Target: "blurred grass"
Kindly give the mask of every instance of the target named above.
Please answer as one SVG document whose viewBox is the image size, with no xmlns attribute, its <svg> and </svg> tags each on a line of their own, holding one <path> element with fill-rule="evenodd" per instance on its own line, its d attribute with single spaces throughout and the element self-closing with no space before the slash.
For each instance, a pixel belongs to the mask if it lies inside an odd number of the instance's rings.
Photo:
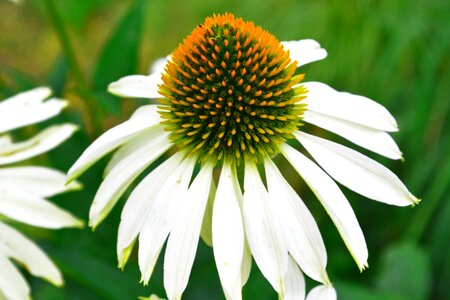
<svg viewBox="0 0 450 300">
<path fill-rule="evenodd" d="M 228 11 L 252 21 L 275 34 L 281 40 L 312 38 L 318 40 L 329 53 L 328 59 L 303 67 L 306 79 L 322 81 L 338 89 L 367 96 L 385 105 L 398 120 L 400 132 L 393 136 L 404 153 L 405 162 L 389 161 L 362 150 L 394 170 L 414 194 L 424 200 L 414 209 L 391 207 L 365 199 L 343 188 L 356 212 L 367 239 L 370 254 L 368 270 L 360 274 L 331 222 L 312 194 L 294 176 L 292 182 L 318 221 L 328 250 L 328 270 L 341 299 L 448 299 L 450 276 L 450 202 L 448 197 L 450 182 L 450 127 L 450 2 L 445 0 L 338 1 L 250 0 L 244 1 L 90 0 L 75 0 L 55 1 L 57 10 L 68 31 L 78 63 L 91 88 L 89 98 L 79 93 L 80 83 L 74 80 L 42 2 L 38 0 L 27 0 L 23 6 L 15 6 L 7 1 L 0 1 L 0 96 L 5 97 L 23 89 L 45 84 L 53 87 L 57 94 L 71 100 L 71 109 L 51 122 L 68 121 L 88 125 L 91 118 L 96 125 L 88 135 L 85 129 L 61 147 L 35 162 L 67 170 L 93 138 L 105 130 L 125 119 L 144 100 L 122 100 L 102 94 L 108 82 L 128 73 L 145 73 L 153 60 L 171 52 L 186 35 L 209 14 Z M 51 232 L 26 228 L 52 256 L 64 272 L 67 283 L 65 289 L 57 289 L 38 279 L 30 278 L 35 299 L 134 299 L 138 296 L 154 293 L 163 296 L 162 266 L 160 261 L 149 287 L 138 286 L 139 274 L 135 256 L 123 273 L 116 268 L 115 245 L 121 202 L 96 232 L 71 230 Z M 191 278 L 184 299 L 223 299 L 211 249 L 201 242 Z M 86 187 L 83 191 L 57 197 L 54 201 L 86 219 L 88 209 L 100 181 L 104 161 L 81 178 Z M 254 265 L 250 280 L 244 289 L 245 299 L 276 299 L 274 292 Z M 142 13 L 129 17 L 138 2 L 142 5 Z M 128 42 L 121 46 L 120 39 Z M 307 281 L 308 289 L 314 285 Z M 333 137 L 346 145 L 344 140 Z"/>
</svg>

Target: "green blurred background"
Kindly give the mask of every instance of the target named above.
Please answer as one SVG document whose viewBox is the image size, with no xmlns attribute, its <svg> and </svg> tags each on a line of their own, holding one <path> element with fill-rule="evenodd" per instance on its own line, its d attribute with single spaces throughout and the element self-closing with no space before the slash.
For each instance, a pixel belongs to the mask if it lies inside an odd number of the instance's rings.
<svg viewBox="0 0 450 300">
<path fill-rule="evenodd" d="M 328 253 L 328 271 L 341 299 L 450 299 L 450 200 L 448 196 L 450 183 L 450 135 L 448 114 L 450 110 L 450 2 L 446 0 L 358 0 L 342 1 L 248 0 L 244 1 L 164 0 L 27 0 L 20 6 L 0 0 L 0 98 L 40 85 L 50 85 L 58 96 L 69 99 L 71 106 L 62 115 L 43 124 L 16 132 L 18 138 L 28 136 L 50 124 L 60 122 L 73 122 L 81 125 L 81 130 L 61 147 L 32 161 L 37 164 L 47 164 L 66 171 L 92 140 L 107 129 L 128 118 L 134 109 L 147 101 L 116 98 L 105 93 L 108 83 L 128 74 L 145 74 L 153 60 L 171 52 L 186 35 L 209 14 L 228 11 L 252 21 L 275 34 L 281 40 L 314 38 L 329 52 L 328 59 L 301 68 L 307 79 L 322 81 L 336 88 L 367 96 L 386 106 L 398 120 L 400 132 L 393 135 L 404 153 L 405 162 L 387 160 L 358 148 L 394 170 L 414 194 L 424 200 L 414 208 L 392 207 L 366 199 L 344 188 L 365 233 L 369 250 L 369 269 L 360 273 L 330 220 L 309 190 L 295 176 L 291 181 L 315 216 L 325 240 Z M 100 227 L 93 234 L 90 229 L 49 231 L 22 226 L 23 230 L 45 248 L 64 273 L 67 285 L 61 290 L 39 279 L 29 277 L 34 299 L 134 299 L 154 293 L 164 297 L 161 258 L 149 286 L 138 285 L 140 276 L 135 255 L 123 272 L 116 268 L 115 244 L 120 213 L 125 197 Z M 211 249 L 201 241 L 191 278 L 183 299 L 223 299 Z M 106 159 L 82 176 L 85 190 L 55 197 L 54 201 L 85 219 L 99 183 Z M 244 299 L 277 299 L 276 295 L 254 265 L 250 279 L 244 289 Z M 344 140 L 325 132 L 320 133 L 348 145 Z M 317 284 L 307 280 L 308 289 Z"/>
</svg>

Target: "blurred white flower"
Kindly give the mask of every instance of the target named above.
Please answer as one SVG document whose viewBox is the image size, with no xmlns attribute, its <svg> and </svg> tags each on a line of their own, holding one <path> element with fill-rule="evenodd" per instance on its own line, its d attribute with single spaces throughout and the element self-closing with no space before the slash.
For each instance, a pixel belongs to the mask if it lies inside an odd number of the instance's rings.
<svg viewBox="0 0 450 300">
<path fill-rule="evenodd" d="M 13 261 L 26 269 L 31 274 L 44 279 L 58 286 L 63 285 L 63 278 L 57 267 L 39 247 L 13 227 L 14 222 L 18 222 L 38 227 L 54 229 L 66 227 L 83 227 L 83 222 L 46 199 L 51 196 L 82 187 L 76 181 L 65 186 L 65 174 L 59 171 L 44 167 L 20 165 L 11 167 L 10 164 L 25 160 L 51 150 L 69 138 L 78 127 L 70 124 L 53 125 L 30 139 L 15 144 L 6 132 L 12 130 L 48 119 L 58 114 L 67 105 L 66 101 L 53 98 L 46 101 L 52 90 L 43 86 L 17 95 L 0 102 L 0 299 L 9 299 L 18 300 L 30 298 L 30 289 L 25 279 L 18 270 Z"/>
<path fill-rule="evenodd" d="M 11 2 L 15 4 L 19 4 L 18 5 L 23 3 L 23 0 L 8 0 Z"/>
<path fill-rule="evenodd" d="M 300 83 L 304 76 L 296 73 L 297 67 L 325 58 L 327 54 L 315 40 L 281 42 L 264 30 L 229 14 L 210 17 L 192 32 L 163 64 L 159 59 L 148 76 L 131 75 L 111 84 L 109 90 L 114 94 L 127 97 L 157 98 L 161 104 L 144 106 L 138 109 L 129 120 L 109 130 L 90 145 L 68 172 L 69 180 L 75 179 L 99 159 L 117 149 L 106 168 L 103 181 L 96 195 L 90 211 L 90 226 L 95 228 L 107 215 L 133 181 L 148 167 L 170 149 L 171 157 L 159 165 L 138 184 L 124 206 L 118 233 L 117 253 L 120 267 L 124 267 L 135 243 L 139 239 L 139 264 L 144 284 L 148 283 L 163 246 L 167 239 L 164 263 L 164 283 L 168 299 L 180 299 L 189 279 L 200 235 L 213 249 L 220 280 L 227 299 L 241 299 L 241 287 L 247 282 L 253 257 L 261 271 L 282 299 L 302 299 L 306 296 L 303 273 L 324 285 L 313 290 L 307 299 L 334 299 L 336 295 L 326 273 L 327 253 L 316 222 L 299 196 L 282 175 L 272 158 L 279 154 L 287 159 L 315 194 L 333 221 L 360 269 L 367 266 L 368 252 L 363 234 L 352 208 L 334 180 L 356 192 L 374 200 L 400 206 L 413 205 L 418 201 L 392 172 L 374 160 L 354 150 L 313 135 L 310 127 L 299 127 L 305 122 L 333 132 L 364 148 L 393 159 L 401 159 L 401 153 L 388 132 L 398 131 L 396 121 L 384 107 L 365 97 L 337 91 L 320 82 Z M 315 160 L 317 164 L 288 143 L 296 139 Z M 216 191 L 213 170 L 221 172 Z M 262 178 L 258 165 L 265 171 Z"/>
</svg>

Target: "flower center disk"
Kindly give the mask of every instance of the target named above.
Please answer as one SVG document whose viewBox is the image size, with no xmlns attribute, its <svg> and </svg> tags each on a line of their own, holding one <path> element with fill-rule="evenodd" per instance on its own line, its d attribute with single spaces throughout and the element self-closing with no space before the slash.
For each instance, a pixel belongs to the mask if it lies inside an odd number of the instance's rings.
<svg viewBox="0 0 450 300">
<path fill-rule="evenodd" d="M 272 35 L 263 29 L 230 14 L 208 17 L 204 24 L 197 27 L 174 52 L 166 65 L 159 91 L 165 98 L 159 99 L 162 104 L 159 108 L 166 130 L 170 131 L 170 139 L 179 147 L 198 154 L 201 158 L 217 162 L 223 158 L 234 160 L 249 159 L 257 161 L 264 156 L 271 156 L 279 152 L 279 145 L 292 137 L 292 133 L 300 124 L 305 106 L 299 102 L 305 98 L 306 90 L 301 86 L 293 87 L 303 79 L 303 75 L 295 75 L 297 63 L 291 61 L 288 51 L 284 51 L 282 44 Z"/>
</svg>

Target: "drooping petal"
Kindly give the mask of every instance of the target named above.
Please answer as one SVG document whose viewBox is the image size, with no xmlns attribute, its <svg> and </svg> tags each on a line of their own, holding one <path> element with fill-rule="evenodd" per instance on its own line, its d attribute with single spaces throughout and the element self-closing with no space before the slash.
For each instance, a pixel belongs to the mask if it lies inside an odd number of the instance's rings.
<svg viewBox="0 0 450 300">
<path fill-rule="evenodd" d="M 223 289 L 228 299 L 242 299 L 241 292 L 241 268 L 244 251 L 244 232 L 240 204 L 242 201 L 242 193 L 240 189 L 236 173 L 229 163 L 225 163 L 222 169 L 214 203 L 212 223 L 213 245 L 214 257 Z"/>
<path fill-rule="evenodd" d="M 160 189 L 168 177 L 176 170 L 182 159 L 182 155 L 180 153 L 176 153 L 156 168 L 140 182 L 131 194 L 123 208 L 118 231 L 117 252 L 119 267 L 123 268 L 125 265 L 128 258 L 129 251 L 132 247 L 137 236 L 146 220 L 146 216 L 152 207 L 152 202 Z"/>
<path fill-rule="evenodd" d="M 49 87 L 43 86 L 26 91 L 22 92 L 5 99 L 1 102 L 1 106 L 18 105 L 20 104 L 25 106 L 36 103 L 40 103 L 50 96 L 52 94 L 52 90 Z"/>
<path fill-rule="evenodd" d="M 321 285 L 312 289 L 308 294 L 306 298 L 306 300 L 336 300 L 337 298 L 336 290 L 330 285 Z"/>
<path fill-rule="evenodd" d="M 360 146 L 391 159 L 402 159 L 402 154 L 396 143 L 389 134 L 383 131 L 356 124 L 348 121 L 307 110 L 303 115 L 303 120 L 307 122 L 337 134 L 350 141 Z"/>
<path fill-rule="evenodd" d="M 395 174 L 381 164 L 354 150 L 330 141 L 301 132 L 296 132 L 295 136 L 325 171 L 337 181 L 352 190 L 362 195 L 371 199 L 393 205 L 404 206 L 416 204 L 419 200 L 410 193 L 406 187 Z"/>
<path fill-rule="evenodd" d="M 320 44 L 316 41 L 311 39 L 302 39 L 304 40 L 292 41 L 285 41 L 281 42 L 285 50 L 289 50 L 291 59 L 298 62 L 298 67 L 302 66 L 315 61 L 321 60 L 327 57 L 327 53 L 325 49 L 321 48 Z"/>
<path fill-rule="evenodd" d="M 398 131 L 398 127 L 395 119 L 385 107 L 374 101 L 366 97 L 345 92 L 338 92 L 324 83 L 316 82 L 308 82 L 301 84 L 308 89 L 307 96 L 303 103 L 307 104 L 307 110 L 317 112 L 325 115 L 344 120 L 357 124 L 371 128 L 389 132 Z"/>
<path fill-rule="evenodd" d="M 78 127 L 72 124 L 62 124 L 58 125 L 54 125 L 44 130 L 32 138 L 22 142 L 10 144 L 0 149 L 0 165 L 4 165 L 22 161 L 49 151 L 53 149 L 69 138 L 78 128 Z"/>
<path fill-rule="evenodd" d="M 286 247 L 278 221 L 274 215 L 271 200 L 261 180 L 260 176 L 256 167 L 250 163 L 246 163 L 245 170 L 243 210 L 245 231 L 251 252 L 260 270 L 276 291 L 282 296 L 284 292 L 284 277 L 286 272 L 288 256 Z"/>
<path fill-rule="evenodd" d="M 98 138 L 87 148 L 70 169 L 68 172 L 68 182 L 78 177 L 94 163 L 104 156 L 120 146 L 136 137 L 145 130 L 159 123 L 160 119 L 155 105 L 148 105 L 139 108 L 128 121 L 125 122 L 114 127 L 107 131 Z"/>
<path fill-rule="evenodd" d="M 315 194 L 333 221 L 339 232 L 343 240 L 361 271 L 367 266 L 368 251 L 362 231 L 355 215 L 350 205 L 342 192 L 334 181 L 323 171 L 315 164 L 305 156 L 287 144 L 282 144 L 282 150 L 284 155 Z"/>
<path fill-rule="evenodd" d="M 47 87 L 40 87 L 32 90 L 20 93 L 3 101 L 0 102 L 0 133 L 40 122 L 46 120 L 59 114 L 63 108 L 67 106 L 67 101 L 53 98 L 45 101 L 44 100 L 51 95 L 51 90 Z"/>
<path fill-rule="evenodd" d="M 243 261 L 242 259 L 241 270 L 241 287 L 243 287 L 247 282 L 249 278 L 251 270 L 252 264 L 252 257 L 250 249 L 248 245 L 247 240 L 245 240 L 244 244 Z"/>
<path fill-rule="evenodd" d="M 159 189 L 156 195 L 148 205 L 148 212 L 145 218 L 145 222 L 139 235 L 139 264 L 142 276 L 141 280 L 144 284 L 148 284 L 158 257 L 165 241 L 170 231 L 178 220 L 177 217 L 185 197 L 188 191 L 188 187 L 191 180 L 193 171 L 195 164 L 195 160 L 191 159 L 185 159 L 165 181 Z"/>
<path fill-rule="evenodd" d="M 68 212 L 58 207 L 54 204 L 38 196 L 18 191 L 13 192 L 5 190 L 0 190 L 0 213 L 14 220 L 31 225 L 40 227 L 56 229 L 66 227 L 83 227 L 83 222 Z"/>
<path fill-rule="evenodd" d="M 62 276 L 57 267 L 41 249 L 34 243 L 19 232 L 4 223 L 0 222 L 0 252 L 4 253 L 9 257 L 17 261 L 27 269 L 32 275 L 43 278 L 60 287 L 63 283 Z"/>
<path fill-rule="evenodd" d="M 13 191 L 19 191 L 43 197 L 49 197 L 67 191 L 80 189 L 82 187 L 79 183 L 75 181 L 65 186 L 66 179 L 66 175 L 59 171 L 45 167 L 25 166 L 17 166 L 19 167 L 1 168 L 0 171 L 0 189 L 7 189 Z"/>
<path fill-rule="evenodd" d="M 30 300 L 30 289 L 27 282 L 23 276 L 9 260 L 0 251 L 0 297 L 3 296 L 2 299 L 26 300 Z"/>
<path fill-rule="evenodd" d="M 323 283 L 329 283 L 328 275 L 326 271 L 327 255 L 324 243 L 317 225 L 313 217 L 303 202 L 287 181 L 283 177 L 279 170 L 271 160 L 268 158 L 265 162 L 265 166 L 269 195 L 273 201 L 277 203 L 276 207 L 278 212 L 278 217 L 282 226 L 283 235 L 287 245 L 289 252 L 301 267 L 304 273 L 313 279 Z"/>
<path fill-rule="evenodd" d="M 158 85 L 162 83 L 161 77 L 161 73 L 155 73 L 148 75 L 132 75 L 124 77 L 115 82 L 111 83 L 108 87 L 108 91 L 113 94 L 118 96 L 125 97 L 148 98 L 159 98 L 163 97 L 158 91 Z"/>
<path fill-rule="evenodd" d="M 214 181 L 211 181 L 211 185 L 210 192 L 207 204 L 205 210 L 200 236 L 204 243 L 210 247 L 214 246 L 213 245 L 212 238 L 212 215 L 214 204 L 214 198 L 216 194 L 217 187 Z"/>
<path fill-rule="evenodd" d="M 285 278 L 285 296 L 283 300 L 300 300 L 305 299 L 305 282 L 303 274 L 294 259 L 290 256 L 289 256 L 287 272 Z"/>
<path fill-rule="evenodd" d="M 98 226 L 109 213 L 123 194 L 134 180 L 153 162 L 165 152 L 171 145 L 167 139 L 166 133 L 159 127 L 152 128 L 124 146 L 131 151 L 126 151 L 128 155 L 122 157 L 108 174 L 100 186 L 97 192 L 93 202 L 90 208 L 89 217 L 89 225 L 94 228 Z"/>
<path fill-rule="evenodd" d="M 134 153 L 137 149 L 148 143 L 154 143 L 153 140 L 154 139 L 161 143 L 169 143 L 168 134 L 161 125 L 156 125 L 152 127 L 145 130 L 140 134 L 128 142 L 123 145 L 115 151 L 110 160 L 105 168 L 104 172 L 103 177 L 106 178 L 110 171 L 117 165 Z"/>
<path fill-rule="evenodd" d="M 212 179 L 212 165 L 206 165 L 201 168 L 199 173 L 188 190 L 186 197 L 181 204 L 176 222 L 170 233 L 167 245 L 164 262 L 164 286 L 169 300 L 179 300 L 188 283 L 198 244 L 202 221 L 210 189 L 210 183 Z"/>
</svg>

